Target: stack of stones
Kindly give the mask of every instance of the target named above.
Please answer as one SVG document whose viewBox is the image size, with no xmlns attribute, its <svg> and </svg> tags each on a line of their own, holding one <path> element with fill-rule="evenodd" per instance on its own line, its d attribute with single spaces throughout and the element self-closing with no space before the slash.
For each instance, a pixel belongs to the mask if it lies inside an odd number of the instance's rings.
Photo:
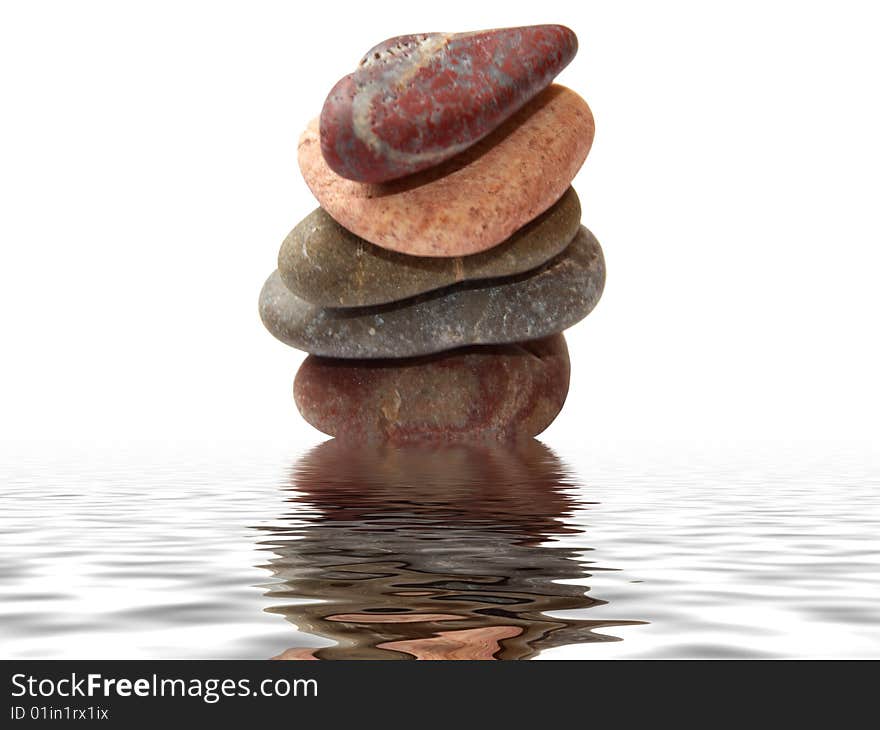
<svg viewBox="0 0 880 730">
<path fill-rule="evenodd" d="M 323 433 L 350 440 L 403 442 L 425 439 L 513 439 L 538 435 L 557 417 L 568 391 L 570 367 L 563 331 L 587 316 L 601 296 L 606 272 L 600 244 L 580 222 L 580 202 L 570 184 L 589 152 L 595 128 L 589 107 L 574 91 L 551 82 L 577 53 L 577 37 L 564 26 L 548 25 L 453 34 L 425 34 L 394 37 L 369 51 L 354 72 L 335 84 L 319 117 L 310 124 L 299 141 L 299 167 L 320 206 L 296 226 L 281 245 L 277 269 L 264 284 L 259 310 L 266 328 L 283 343 L 310 353 L 296 376 L 293 396 L 304 418 Z"/>
</svg>

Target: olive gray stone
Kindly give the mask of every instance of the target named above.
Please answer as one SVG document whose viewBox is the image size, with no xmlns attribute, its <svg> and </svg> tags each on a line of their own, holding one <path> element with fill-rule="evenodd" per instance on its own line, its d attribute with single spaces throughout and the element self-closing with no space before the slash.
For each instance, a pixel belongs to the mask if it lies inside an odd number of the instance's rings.
<svg viewBox="0 0 880 730">
<path fill-rule="evenodd" d="M 323 307 L 349 307 L 378 305 L 407 298 L 463 281 L 509 276 L 537 268 L 561 252 L 573 239 L 580 223 L 581 207 L 575 191 L 570 187 L 557 203 L 502 243 L 482 253 L 452 258 L 413 256 L 388 250 L 370 243 L 344 228 L 320 207 L 298 224 L 283 241 L 278 258 L 278 271 L 286 286 L 299 298 Z"/>
<path fill-rule="evenodd" d="M 375 307 L 341 308 L 323 308 L 310 304 L 288 290 L 277 271 L 268 278 L 260 294 L 259 309 L 263 323 L 276 338 L 293 347 L 317 355 L 341 358 L 390 358 L 418 356 L 473 344 L 499 344 L 537 339 L 561 332 L 586 317 L 601 297 L 605 278 L 605 263 L 600 245 L 586 228 L 581 226 L 572 243 L 558 256 L 536 271 L 508 278 L 465 283 L 399 302 Z"/>
</svg>

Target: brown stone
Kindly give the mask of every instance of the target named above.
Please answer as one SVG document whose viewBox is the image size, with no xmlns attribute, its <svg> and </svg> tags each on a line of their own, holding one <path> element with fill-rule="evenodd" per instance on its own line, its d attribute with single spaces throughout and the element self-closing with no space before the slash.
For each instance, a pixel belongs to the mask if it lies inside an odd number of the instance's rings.
<svg viewBox="0 0 880 730">
<path fill-rule="evenodd" d="M 512 277 L 462 283 L 398 302 L 373 307 L 333 308 L 316 307 L 300 299 L 286 288 L 277 271 L 267 279 L 259 299 L 260 316 L 269 332 L 286 344 L 313 354 L 334 358 L 371 359 L 415 357 L 466 346 L 511 343 L 540 339 L 570 328 L 589 314 L 601 297 L 605 278 L 605 264 L 600 244 L 582 225 L 573 241 L 562 253 L 537 270 Z"/>
<path fill-rule="evenodd" d="M 500 244 L 487 251 L 469 256 L 448 258 L 412 256 L 385 249 L 365 241 L 341 226 L 321 208 L 316 209 L 298 224 L 284 240 L 278 256 L 278 271 L 286 287 L 301 300 L 323 307 L 363 307 L 397 301 L 463 281 L 511 276 L 537 268 L 564 250 L 578 232 L 581 210 L 574 188 L 570 188 L 556 204 Z"/>
<path fill-rule="evenodd" d="M 452 257 L 474 254 L 496 246 L 548 208 L 563 195 L 586 158 L 593 139 L 594 123 L 590 109 L 580 96 L 566 87 L 553 84 L 482 140 L 455 157 L 428 170 L 384 184 L 368 184 L 345 179 L 331 170 L 321 153 L 317 119 L 311 123 L 299 141 L 299 165 L 305 180 L 323 208 L 340 224 L 362 238 L 387 249 L 418 256 Z"/>
<path fill-rule="evenodd" d="M 425 357 L 399 360 L 346 360 L 309 356 L 301 366 L 294 382 L 294 399 L 305 420 L 322 432 L 346 440 L 401 443 L 425 440 L 510 440 L 534 436 L 546 429 L 559 413 L 567 395 L 570 371 L 567 346 L 561 334 L 539 340 L 509 345 L 470 347 Z"/>
</svg>

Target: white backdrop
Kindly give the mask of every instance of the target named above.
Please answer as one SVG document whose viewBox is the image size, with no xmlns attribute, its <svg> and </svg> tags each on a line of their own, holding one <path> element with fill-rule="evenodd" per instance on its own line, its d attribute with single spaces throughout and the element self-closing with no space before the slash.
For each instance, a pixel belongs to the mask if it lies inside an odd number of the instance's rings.
<svg viewBox="0 0 880 730">
<path fill-rule="evenodd" d="M 604 245 L 609 271 L 605 296 L 593 314 L 569 333 L 574 378 L 567 408 L 546 434 L 547 442 L 679 438 L 697 443 L 759 439 L 875 439 L 878 432 L 878 300 L 880 171 L 877 12 L 873 3 L 744 2 L 504 3 L 82 2 L 4 2 L 0 7 L 0 301 L 3 352 L 0 385 L 0 438 L 9 442 L 55 440 L 84 445 L 142 441 L 307 441 L 320 439 L 297 415 L 289 390 L 301 355 L 274 340 L 260 325 L 255 301 L 285 233 L 317 205 L 297 172 L 295 142 L 335 81 L 350 71 L 367 48 L 391 35 L 560 21 L 575 29 L 581 51 L 558 80 L 580 92 L 592 106 L 598 127 L 593 149 L 575 184 L 584 206 L 584 221 Z"/>
</svg>

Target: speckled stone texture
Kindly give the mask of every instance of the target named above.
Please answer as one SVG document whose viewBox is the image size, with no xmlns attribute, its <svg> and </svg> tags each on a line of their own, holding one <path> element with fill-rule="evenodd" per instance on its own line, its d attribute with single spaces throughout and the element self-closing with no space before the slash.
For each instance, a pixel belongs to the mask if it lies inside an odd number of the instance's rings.
<svg viewBox="0 0 880 730">
<path fill-rule="evenodd" d="M 302 365 L 294 381 L 294 399 L 304 419 L 320 431 L 344 440 L 402 443 L 426 440 L 490 439 L 509 440 L 532 437 L 545 430 L 560 412 L 568 391 L 570 367 L 564 336 L 556 335 L 545 339 L 517 344 L 466 348 L 428 357 L 405 360 L 355 361 L 309 356 Z"/>
<path fill-rule="evenodd" d="M 384 182 L 431 167 L 463 151 L 497 127 L 543 89 L 572 60 L 577 51 L 577 38 L 571 30 L 557 24 L 451 34 L 437 33 L 400 36 L 385 41 L 368 51 L 355 72 L 340 80 L 327 97 L 320 118 L 320 142 L 323 156 L 330 168 L 344 178 L 369 183 Z"/>
<path fill-rule="evenodd" d="M 387 358 L 419 356 L 468 345 L 508 343 L 540 338 L 563 331 L 587 316 L 601 297 L 605 279 L 605 264 L 600 246 L 590 232 L 581 225 L 577 235 L 564 252 L 536 271 L 509 278 L 465 283 L 410 299 L 376 307 L 346 308 L 323 308 L 314 306 L 297 297 L 287 289 L 277 271 L 269 277 L 260 295 L 259 308 L 263 323 L 276 338 L 295 348 L 323 356 L 342 358 Z"/>
<path fill-rule="evenodd" d="M 338 223 L 362 238 L 387 249 L 418 256 L 454 257 L 474 254 L 495 247 L 556 202 L 566 190 L 588 155 L 594 133 L 594 121 L 588 105 L 574 92 L 560 85 L 550 86 L 489 135 L 454 158 L 428 170 L 380 186 L 341 178 L 326 163 L 320 149 L 317 119 L 312 122 L 300 139 L 298 156 L 302 175 L 320 204 Z"/>
<path fill-rule="evenodd" d="M 508 276 L 535 269 L 558 254 L 571 242 L 579 227 L 581 208 L 575 191 L 570 188 L 558 202 L 535 220 L 514 233 L 507 241 L 483 253 L 456 258 L 416 257 L 390 251 L 366 242 L 338 224 L 322 209 L 317 209 L 297 225 L 282 244 L 278 259 L 278 271 L 286 286 L 297 296 L 312 304 L 330 307 L 352 307 L 376 305 L 407 298 L 462 281 Z"/>
</svg>

